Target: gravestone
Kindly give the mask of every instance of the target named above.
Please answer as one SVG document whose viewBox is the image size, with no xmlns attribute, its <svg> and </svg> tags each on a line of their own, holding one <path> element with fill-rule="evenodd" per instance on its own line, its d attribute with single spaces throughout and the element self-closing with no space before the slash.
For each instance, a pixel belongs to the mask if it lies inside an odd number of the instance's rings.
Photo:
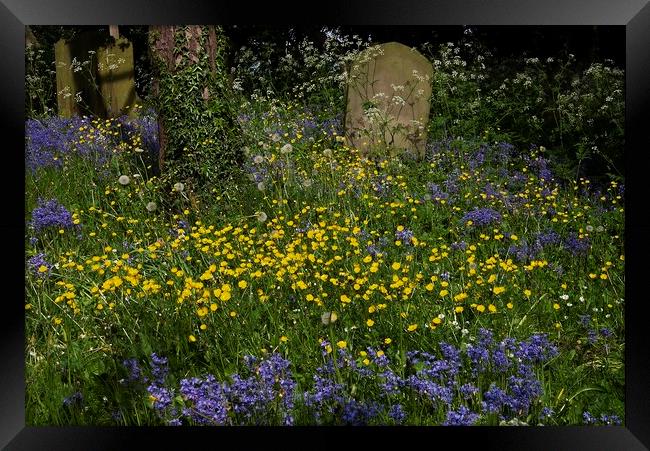
<svg viewBox="0 0 650 451">
<path fill-rule="evenodd" d="M 58 112 L 59 116 L 68 118 L 80 114 L 80 109 L 75 99 L 75 94 L 82 91 L 82 87 L 83 81 L 76 77 L 72 67 L 72 61 L 73 59 L 71 46 L 62 39 L 55 43 L 56 79 L 56 85 Z"/>
<path fill-rule="evenodd" d="M 98 81 L 105 107 L 109 116 L 114 117 L 130 111 L 136 100 L 133 46 L 126 38 L 119 38 L 112 44 L 105 47 L 101 47 L 98 52 Z"/>
<path fill-rule="evenodd" d="M 431 79 L 433 75 L 433 66 L 425 57 L 415 50 L 397 42 L 391 42 L 371 47 L 363 51 L 353 63 L 349 72 L 345 121 L 347 143 L 365 154 L 374 153 L 394 155 L 398 152 L 407 152 L 420 157 L 424 156 L 426 140 L 426 129 L 429 117 L 431 90 Z"/>
<path fill-rule="evenodd" d="M 102 117 L 115 117 L 131 111 L 137 100 L 135 89 L 133 47 L 129 41 L 124 38 L 110 41 L 104 33 L 91 32 L 82 34 L 70 41 L 61 39 L 55 45 L 56 74 L 58 113 L 60 117 L 69 117 L 76 115 L 92 114 Z"/>
</svg>

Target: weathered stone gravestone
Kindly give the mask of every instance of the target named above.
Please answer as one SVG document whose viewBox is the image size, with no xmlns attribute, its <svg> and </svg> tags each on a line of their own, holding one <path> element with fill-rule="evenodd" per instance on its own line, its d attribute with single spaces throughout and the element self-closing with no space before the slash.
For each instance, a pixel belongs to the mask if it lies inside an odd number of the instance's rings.
<svg viewBox="0 0 650 451">
<path fill-rule="evenodd" d="M 99 49 L 98 54 L 98 80 L 105 105 L 109 116 L 117 116 L 130 111 L 136 102 L 135 81 L 133 47 L 129 41 L 125 38 L 118 38 L 114 44 Z"/>
<path fill-rule="evenodd" d="M 431 90 L 430 82 L 433 75 L 433 65 L 417 51 L 397 42 L 390 42 L 365 49 L 353 63 L 349 72 L 345 120 L 346 136 L 349 144 L 367 154 L 392 154 L 405 151 L 421 157 L 425 156 L 426 130 L 429 117 Z"/>
<path fill-rule="evenodd" d="M 67 117 L 91 113 L 103 117 L 113 117 L 129 112 L 136 101 L 134 70 L 133 47 L 125 38 L 118 38 L 114 43 L 106 44 L 106 37 L 98 33 L 86 33 L 71 41 L 59 40 L 55 45 L 58 116 Z"/>
</svg>

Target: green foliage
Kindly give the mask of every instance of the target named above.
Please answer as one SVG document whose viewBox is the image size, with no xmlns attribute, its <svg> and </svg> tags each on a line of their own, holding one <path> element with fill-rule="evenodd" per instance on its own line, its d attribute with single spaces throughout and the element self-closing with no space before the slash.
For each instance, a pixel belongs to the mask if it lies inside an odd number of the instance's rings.
<svg viewBox="0 0 650 451">
<path fill-rule="evenodd" d="M 31 425 L 164 425 L 154 410 L 145 385 L 130 386 L 123 360 L 131 357 L 145 363 L 153 351 L 169 358 L 171 387 L 182 379 L 211 373 L 220 381 L 244 370 L 243 356 L 278 352 L 290 359 L 299 394 L 310 388 L 315 369 L 323 364 L 320 342 L 328 339 L 336 353 L 340 341 L 363 368 L 368 346 L 382 350 L 408 377 L 404 355 L 411 350 L 435 351 L 442 340 L 463 348 L 476 343 L 478 328 L 491 328 L 497 336 L 523 339 L 542 331 L 559 347 L 560 355 L 536 371 L 545 391 L 529 412 L 516 417 L 527 424 L 581 425 L 583 412 L 623 414 L 624 278 L 624 213 L 615 182 L 598 196 L 586 180 L 568 189 L 536 176 L 539 151 L 503 153 L 502 147 L 472 140 L 454 140 L 422 161 L 392 159 L 374 163 L 320 129 L 307 135 L 298 104 L 268 103 L 248 104 L 247 137 L 260 137 L 249 148 L 246 164 L 252 179 L 238 178 L 196 209 L 178 192 L 174 211 L 144 208 L 160 196 L 160 179 L 147 178 L 137 135 L 125 133 L 110 152 L 111 160 L 99 168 L 71 153 L 61 169 L 41 168 L 27 178 L 27 222 L 37 197 L 56 197 L 79 221 L 81 234 L 51 230 L 26 238 L 27 259 L 42 253 L 52 267 L 43 273 L 26 264 L 27 423 Z M 553 230 L 565 239 L 572 231 L 589 235 L 590 251 L 574 257 L 561 241 L 544 247 L 533 263 L 519 260 L 508 247 L 534 243 L 538 233 Z M 397 399 L 409 413 L 409 424 L 438 424 L 445 419 L 445 410 L 410 395 Z M 360 401 L 381 399 L 380 381 L 350 374 L 337 376 Z M 498 209 L 504 217 L 500 224 L 482 228 L 462 222 L 463 215 L 477 206 Z M 98 119 L 92 126 L 111 136 L 118 126 Z M 83 394 L 83 405 L 63 406 L 63 400 L 78 392 Z M 314 423 L 308 410 L 296 412 L 296 424 Z M 418 241 L 396 239 L 399 229 L 408 228 Z M 321 316 L 334 310 L 339 319 L 326 327 Z M 482 393 L 501 376 L 478 380 Z M 497 415 L 484 415 L 480 424 L 499 425 Z M 538 415 L 543 406 L 557 413 L 543 422 Z M 437 197 L 431 183 L 450 193 L 448 198 Z M 267 136 L 266 130 L 287 130 L 286 134 Z M 476 397 L 468 406 L 477 411 L 481 399 Z M 486 195 L 484 187 L 489 183 L 497 194 Z M 118 180 L 125 173 L 132 179 L 125 185 Z M 380 417 L 375 422 L 390 425 L 390 418 Z M 379 246 L 379 253 L 372 257 L 370 248 Z M 591 317 L 586 325 L 581 323 L 582 314 Z M 465 250 L 454 247 L 464 240 Z M 506 290 L 495 294 L 496 285 Z M 223 297 L 225 283 L 231 288 Z"/>
<path fill-rule="evenodd" d="M 37 118 L 51 116 L 55 110 L 56 106 L 56 71 L 53 63 L 54 59 L 53 50 L 36 44 L 26 46 L 25 53 L 26 62 L 25 71 L 25 108 L 26 116 L 32 118 Z"/>
<path fill-rule="evenodd" d="M 339 29 L 323 27 L 318 41 L 305 37 L 299 40 L 293 30 L 285 30 L 263 31 L 249 39 L 244 46 L 236 50 L 233 60 L 236 86 L 242 91 L 255 93 L 259 96 L 271 96 L 286 100 L 297 100 L 305 107 L 335 115 L 345 109 L 346 74 L 350 63 L 361 51 L 369 46 L 370 42 L 357 35 L 349 36 L 341 33 Z M 284 45 L 279 45 L 278 34 L 287 36 Z M 271 37 L 271 32 L 277 36 Z"/>
<path fill-rule="evenodd" d="M 624 72 L 614 66 L 612 61 L 594 62 L 585 69 L 579 68 L 574 55 L 568 54 L 543 59 L 523 56 L 497 59 L 477 41 L 467 38 L 458 43 L 446 43 L 435 49 L 428 44 L 424 49 L 434 63 L 434 72 L 430 136 L 434 141 L 460 136 L 469 137 L 474 136 L 490 141 L 504 141 L 523 147 L 534 145 L 546 146 L 553 158 L 555 172 L 564 179 L 574 179 L 581 176 L 623 178 L 624 126 Z"/>
<path fill-rule="evenodd" d="M 344 347 L 361 367 L 374 368 L 366 359 L 368 348 L 382 349 L 406 378 L 418 368 L 405 367 L 406 353 L 413 350 L 435 351 L 442 340 L 464 349 L 475 345 L 480 327 L 520 340 L 543 331 L 558 347 L 559 355 L 536 370 L 544 391 L 529 411 L 504 424 L 580 425 L 585 409 L 595 414 L 624 413 L 624 212 L 621 186 L 612 181 L 601 190 L 585 179 L 567 186 L 540 176 L 548 154 L 573 178 L 577 162 L 592 162 L 600 158 L 592 146 L 614 152 L 620 136 L 610 128 L 620 119 L 620 72 L 603 66 L 581 72 L 562 62 L 559 71 L 530 60 L 514 77 L 499 78 L 500 69 L 476 57 L 470 65 L 453 46 L 446 46 L 436 72 L 431 140 L 443 141 L 427 149 L 426 162 L 403 157 L 372 161 L 344 143 L 333 119 L 343 97 L 323 66 L 314 73 L 314 86 L 279 92 L 258 90 L 247 97 L 233 95 L 225 69 L 225 49 L 220 47 L 214 73 L 204 51 L 192 62 L 181 31 L 175 40 L 180 59 L 176 71 L 160 71 L 159 92 L 151 103 L 158 107 L 170 144 L 162 179 L 150 176 L 141 129 L 97 119 L 69 147 L 76 150 L 97 129 L 110 157 L 102 166 L 67 151 L 61 169 L 49 167 L 27 174 L 26 223 L 39 197 L 56 198 L 69 209 L 79 229 L 26 232 L 26 259 L 42 254 L 49 267 L 26 262 L 26 408 L 28 425 L 162 425 L 144 383 L 129 385 L 124 358 L 147 362 L 152 351 L 169 358 L 169 387 L 176 387 L 181 379 L 213 373 L 219 381 L 244 370 L 243 355 L 265 356 L 274 351 L 290 358 L 299 396 L 312 385 L 314 370 L 323 364 L 321 342 L 329 340 L 334 354 Z M 398 400 L 409 413 L 408 424 L 440 424 L 446 412 L 413 392 Z M 369 402 L 384 396 L 378 380 L 338 374 L 358 399 Z M 462 219 L 475 208 L 494 209 L 501 214 L 500 222 L 484 227 Z M 489 374 L 476 382 L 480 393 L 467 404 L 477 412 L 491 382 L 504 384 L 503 375 Z M 530 256 L 519 256 L 549 231 L 559 236 Z M 194 188 L 205 188 L 206 201 L 194 202 L 187 194 Z M 307 410 L 297 412 L 296 424 L 311 424 L 315 420 Z M 480 424 L 499 425 L 497 414 L 484 414 Z M 573 254 L 570 236 L 589 249 Z M 82 392 L 84 402 L 65 405 L 64 400 Z M 553 408 L 554 416 L 540 419 L 541 407 Z M 517 148 L 494 142 L 505 140 L 524 143 Z M 332 80 L 319 94 L 318 81 Z M 548 147 L 528 149 L 531 141 Z M 174 404 L 186 403 L 176 391 Z M 309 77 L 297 68 L 297 80 Z M 377 423 L 393 424 L 385 415 Z M 171 188 L 182 180 L 186 189 Z"/>
<path fill-rule="evenodd" d="M 220 28 L 216 28 L 217 44 L 214 57 L 215 71 L 211 69 L 209 53 L 206 48 L 208 39 L 207 27 L 201 27 L 201 34 L 198 40 L 199 49 L 193 59 L 189 51 L 184 27 L 179 27 L 174 36 L 174 68 L 169 68 L 165 61 L 154 56 L 154 68 L 157 74 L 158 88 L 150 100 L 153 107 L 157 110 L 167 141 L 161 178 L 168 188 L 178 182 L 183 182 L 192 190 L 199 191 L 206 187 L 220 184 L 233 174 L 233 170 L 241 160 L 241 140 L 234 107 L 224 59 L 227 50 L 225 37 Z M 155 40 L 157 36 L 153 35 L 149 39 Z"/>
</svg>

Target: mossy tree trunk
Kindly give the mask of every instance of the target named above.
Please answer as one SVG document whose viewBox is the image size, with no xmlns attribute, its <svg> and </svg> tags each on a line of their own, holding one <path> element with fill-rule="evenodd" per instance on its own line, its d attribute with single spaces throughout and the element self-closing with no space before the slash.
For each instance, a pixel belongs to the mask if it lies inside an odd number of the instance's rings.
<svg viewBox="0 0 650 451">
<path fill-rule="evenodd" d="M 224 60 L 226 41 L 220 28 L 213 26 L 164 26 L 150 26 L 149 41 L 154 71 L 153 91 L 158 117 L 160 151 L 158 161 L 158 169 L 162 175 L 173 169 L 176 179 L 192 180 L 196 184 L 214 179 L 215 175 L 220 176 L 237 158 L 232 145 L 237 127 L 233 112 L 228 101 L 229 86 L 226 67 Z"/>
</svg>

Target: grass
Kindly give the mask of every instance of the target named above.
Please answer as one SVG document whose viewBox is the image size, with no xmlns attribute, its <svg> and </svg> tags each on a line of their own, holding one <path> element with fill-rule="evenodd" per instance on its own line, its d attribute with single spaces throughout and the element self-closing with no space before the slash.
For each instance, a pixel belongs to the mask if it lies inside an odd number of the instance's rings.
<svg viewBox="0 0 650 451">
<path fill-rule="evenodd" d="M 267 358 L 276 353 L 289 360 L 295 395 L 294 424 L 349 423 L 391 424 L 396 421 L 385 411 L 348 422 L 337 408 L 317 419 L 300 395 L 313 389 L 313 375 L 335 356 L 376 372 L 367 378 L 344 364 L 327 377 L 344 385 L 345 395 L 365 408 L 372 402 L 403 405 L 407 424 L 440 424 L 463 405 L 480 415 L 474 424 L 494 424 L 514 418 L 529 424 L 582 425 L 584 411 L 623 417 L 624 277 L 624 215 L 622 195 L 616 181 L 598 188 L 583 179 L 570 184 L 540 178 L 544 149 L 515 149 L 503 144 L 458 139 L 429 146 L 426 162 L 404 158 L 370 161 L 327 130 L 311 131 L 308 139 L 297 124 L 298 115 L 277 125 L 290 130 L 278 140 L 252 119 L 248 131 L 260 140 L 249 146 L 244 174 L 227 187 L 210 189 L 199 198 L 180 191 L 163 192 L 136 150 L 142 141 L 135 134 L 123 133 L 108 148 L 109 159 L 99 165 L 72 150 L 62 153 L 62 168 L 42 168 L 26 175 L 28 223 L 39 198 L 55 198 L 73 214 L 76 227 L 49 227 L 37 233 L 29 227 L 26 234 L 27 260 L 40 252 L 51 266 L 44 271 L 26 263 L 26 329 L 27 425 L 94 424 L 163 424 L 171 420 L 169 408 L 158 408 L 148 383 L 128 383 L 124 359 L 136 358 L 151 381 L 151 353 L 168 358 L 169 374 L 162 384 L 171 391 L 182 379 L 213 374 L 219 382 L 248 371 L 244 356 Z M 518 363 L 511 354 L 512 369 L 499 373 L 492 363 L 475 377 L 466 356 L 463 369 L 453 380 L 454 401 L 449 405 L 417 392 L 412 386 L 387 399 L 382 393 L 378 349 L 390 360 L 390 368 L 405 380 L 423 370 L 406 357 L 411 350 L 440 354 L 439 343 L 448 342 L 464 352 L 476 345 L 481 328 L 491 330 L 497 343 L 509 336 L 520 342 L 543 332 L 557 348 L 558 355 L 532 365 L 543 390 L 525 409 L 485 413 L 480 406 L 493 382 L 504 388 Z M 230 411 L 231 423 L 282 423 L 280 395 L 264 413 L 249 418 Z M 471 224 L 461 218 L 476 208 L 498 211 L 500 217 L 487 225 Z M 115 121 L 95 121 L 87 126 L 100 135 L 119 129 Z M 472 381 L 479 393 L 463 401 L 457 388 Z M 534 251 L 535 239 L 552 231 L 557 238 Z M 191 406 L 176 387 L 172 405 Z M 82 392 L 83 401 L 64 406 L 64 398 Z M 338 319 L 326 326 L 321 317 L 334 311 Z M 554 415 L 540 419 L 542 408 L 553 408 Z M 131 179 L 126 186 L 117 181 L 124 173 Z M 183 417 L 183 424 L 201 423 L 194 418 Z M 148 202 L 156 202 L 156 210 L 147 211 Z"/>
</svg>

